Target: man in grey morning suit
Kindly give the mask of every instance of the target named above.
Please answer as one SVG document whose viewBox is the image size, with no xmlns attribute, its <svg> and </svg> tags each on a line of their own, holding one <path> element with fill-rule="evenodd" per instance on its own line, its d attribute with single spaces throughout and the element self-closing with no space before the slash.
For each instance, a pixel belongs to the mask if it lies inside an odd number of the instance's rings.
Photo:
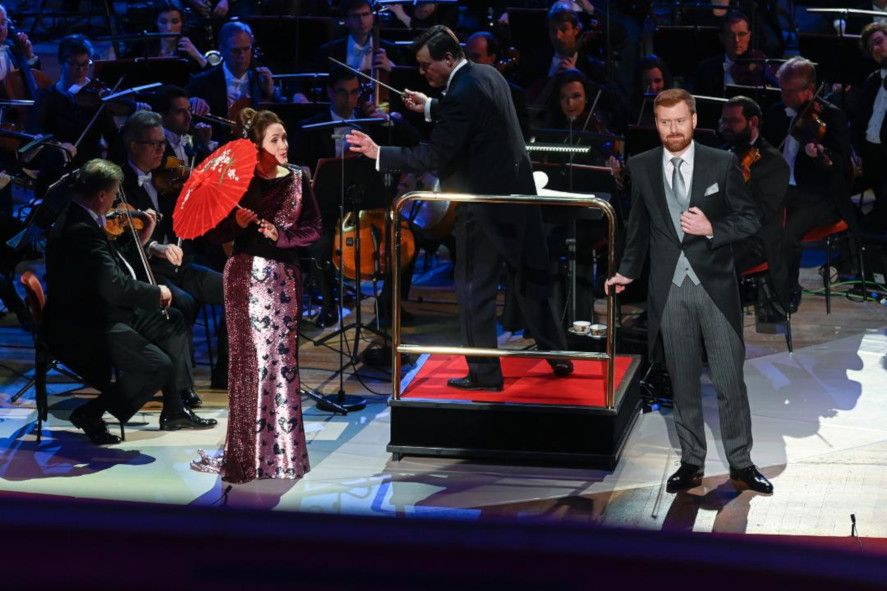
<svg viewBox="0 0 887 591">
<path fill-rule="evenodd" d="M 772 493 L 772 484 L 757 470 L 750 458 L 752 442 L 750 413 L 743 373 L 745 352 L 742 337 L 741 311 L 731 243 L 754 234 L 760 228 L 752 201 L 734 154 L 695 144 L 692 139 L 696 121 L 695 99 L 684 90 L 674 89 L 661 92 L 654 101 L 654 116 L 663 146 L 635 156 L 628 163 L 632 181 L 632 206 L 627 228 L 625 250 L 618 272 L 606 282 L 606 288 L 620 292 L 640 274 L 649 251 L 650 271 L 648 306 L 650 349 L 654 346 L 660 331 L 674 393 L 674 420 L 681 448 L 681 466 L 668 480 L 667 490 L 673 492 L 698 485 L 702 479 L 706 448 L 700 386 L 704 352 L 707 356 L 712 381 L 718 394 L 721 433 L 733 482 L 758 492 Z"/>
</svg>

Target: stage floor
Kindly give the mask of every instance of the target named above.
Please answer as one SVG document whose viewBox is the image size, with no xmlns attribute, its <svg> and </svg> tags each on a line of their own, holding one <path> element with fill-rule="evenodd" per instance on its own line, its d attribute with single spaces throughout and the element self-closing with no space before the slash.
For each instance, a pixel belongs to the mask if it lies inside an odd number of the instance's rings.
<svg viewBox="0 0 887 591">
<path fill-rule="evenodd" d="M 746 318 L 749 353 L 746 368 L 755 439 L 753 459 L 776 486 L 773 497 L 737 492 L 730 486 L 719 435 L 715 396 L 710 384 L 703 387 L 709 454 L 703 486 L 674 496 L 664 492 L 664 480 L 678 463 L 672 417 L 667 408 L 641 415 L 614 472 L 531 466 L 508 466 L 432 458 L 407 458 L 395 463 L 385 449 L 389 436 L 388 383 L 383 373 L 367 371 L 366 385 L 383 395 L 369 394 L 366 410 L 335 418 L 304 403 L 312 471 L 301 481 L 264 481 L 233 487 L 228 494 L 217 476 L 192 471 L 188 466 L 199 448 L 216 451 L 223 442 L 227 417 L 224 392 L 203 391 L 208 406 L 200 414 L 217 418 L 220 426 L 208 432 L 158 432 L 156 410 L 138 414 L 124 444 L 103 448 L 92 446 L 67 420 L 68 412 L 79 404 L 78 394 L 64 393 L 64 385 L 54 386 L 43 442 L 37 447 L 32 431 L 34 415 L 32 394 L 13 406 L 8 399 L 23 379 L 14 371 L 28 369 L 26 338 L 3 320 L 0 381 L 0 494 L 44 495 L 202 505 L 222 505 L 263 509 L 404 516 L 419 515 L 472 520 L 486 518 L 565 520 L 628 527 L 763 534 L 845 536 L 850 532 L 850 515 L 855 513 L 860 537 L 887 537 L 887 362 L 887 329 L 866 327 L 887 325 L 883 306 L 836 300 L 832 316 L 826 318 L 822 298 L 806 298 L 795 320 L 795 354 L 787 355 L 781 335 L 755 336 L 753 319 Z M 302 346 L 303 382 L 332 391 L 337 383 L 324 368 L 338 363 L 332 352 L 307 343 Z M 369 392 L 349 373 L 346 385 L 348 392 Z"/>
</svg>

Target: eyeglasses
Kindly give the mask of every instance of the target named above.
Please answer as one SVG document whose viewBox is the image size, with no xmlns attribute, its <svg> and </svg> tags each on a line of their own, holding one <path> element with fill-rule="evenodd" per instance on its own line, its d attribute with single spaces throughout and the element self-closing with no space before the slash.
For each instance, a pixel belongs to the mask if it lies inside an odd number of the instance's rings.
<svg viewBox="0 0 887 591">
<path fill-rule="evenodd" d="M 67 65 L 75 69 L 87 69 L 93 65 L 93 61 L 91 59 L 85 62 L 66 61 Z"/>
<path fill-rule="evenodd" d="M 134 142 L 138 144 L 150 146 L 157 150 L 163 150 L 166 144 L 166 140 L 157 141 L 143 140 L 135 140 Z"/>
</svg>

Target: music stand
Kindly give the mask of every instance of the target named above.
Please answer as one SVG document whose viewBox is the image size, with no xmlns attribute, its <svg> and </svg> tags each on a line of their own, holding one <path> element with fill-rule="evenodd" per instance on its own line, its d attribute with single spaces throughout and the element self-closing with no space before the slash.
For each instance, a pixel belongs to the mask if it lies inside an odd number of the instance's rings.
<svg viewBox="0 0 887 591">
<path fill-rule="evenodd" d="M 115 60 L 101 60 L 95 61 L 93 66 L 94 76 L 109 85 L 113 85 L 121 76 L 126 75 L 127 84 L 131 86 L 138 86 L 156 82 L 185 87 L 190 79 L 190 65 L 187 60 L 180 58 L 128 58 Z"/>
<path fill-rule="evenodd" d="M 750 86 L 730 84 L 725 86 L 725 94 L 728 99 L 737 96 L 745 96 L 756 101 L 765 114 L 771 106 L 782 101 L 781 92 L 779 88 L 767 86 Z"/>
<path fill-rule="evenodd" d="M 720 29 L 716 27 L 690 26 L 661 26 L 656 28 L 653 37 L 653 45 L 654 53 L 659 56 L 668 64 L 674 77 L 681 77 L 685 79 L 694 76 L 701 60 L 724 52 L 719 39 Z"/>
<path fill-rule="evenodd" d="M 375 332 L 372 328 L 363 325 L 361 320 L 360 229 L 360 210 L 385 208 L 388 201 L 381 175 L 376 171 L 374 161 L 360 157 L 347 157 L 347 143 L 341 157 L 320 159 L 316 168 L 314 186 L 322 218 L 330 219 L 334 203 L 338 206 L 339 226 L 339 243 L 337 247 L 341 263 L 344 268 L 344 220 L 346 211 L 351 212 L 355 221 L 355 279 L 357 295 L 355 310 L 355 321 L 346 325 L 344 321 L 344 269 L 339 270 L 339 300 L 338 307 L 340 328 L 315 343 L 321 345 L 338 335 L 340 360 L 339 377 L 339 390 L 337 394 L 324 396 L 324 402 L 318 402 L 317 407 L 322 410 L 331 410 L 333 403 L 350 411 L 359 410 L 366 406 L 366 400 L 362 397 L 344 394 L 344 370 L 347 364 L 354 366 L 359 358 L 358 352 L 361 330 L 366 329 Z M 347 127 L 360 129 L 361 125 L 381 125 L 387 120 L 371 118 L 342 121 L 332 121 L 304 126 L 303 130 L 328 129 L 332 131 L 337 127 Z M 354 345 L 351 349 L 349 361 L 345 364 L 345 332 L 353 328 L 355 330 Z"/>
<path fill-rule="evenodd" d="M 718 129 L 723 105 L 727 102 L 726 98 L 706 96 L 702 95 L 693 95 L 696 100 L 697 118 L 697 123 L 698 127 L 710 129 Z"/>
</svg>

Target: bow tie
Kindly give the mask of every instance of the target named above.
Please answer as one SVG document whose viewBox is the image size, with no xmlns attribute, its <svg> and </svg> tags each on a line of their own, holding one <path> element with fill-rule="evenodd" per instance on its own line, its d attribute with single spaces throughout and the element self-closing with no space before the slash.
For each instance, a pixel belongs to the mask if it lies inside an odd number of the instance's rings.
<svg viewBox="0 0 887 591">
<path fill-rule="evenodd" d="M 790 118 L 793 118 L 797 116 L 798 112 L 798 111 L 790 107 L 785 107 L 785 111 L 786 115 Z"/>
<path fill-rule="evenodd" d="M 150 183 L 150 182 L 152 178 L 152 173 L 147 173 L 149 174 L 142 175 L 138 175 L 137 179 L 138 185 L 139 187 L 143 187 L 146 183 Z"/>
</svg>

